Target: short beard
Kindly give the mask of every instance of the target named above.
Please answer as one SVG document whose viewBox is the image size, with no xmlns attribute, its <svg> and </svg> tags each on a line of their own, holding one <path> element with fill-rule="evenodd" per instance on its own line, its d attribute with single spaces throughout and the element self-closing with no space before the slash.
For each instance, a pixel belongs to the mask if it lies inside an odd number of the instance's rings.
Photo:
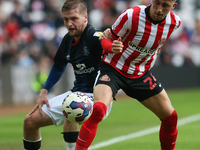
<svg viewBox="0 0 200 150">
<path fill-rule="evenodd" d="M 78 32 L 74 34 L 71 34 L 69 31 L 69 35 L 72 37 L 79 37 L 81 34 L 81 32 Z"/>
</svg>

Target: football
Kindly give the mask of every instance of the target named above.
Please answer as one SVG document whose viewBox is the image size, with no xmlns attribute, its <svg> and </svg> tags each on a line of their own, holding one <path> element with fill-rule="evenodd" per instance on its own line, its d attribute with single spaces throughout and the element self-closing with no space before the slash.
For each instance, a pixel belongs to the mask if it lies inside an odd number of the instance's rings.
<svg viewBox="0 0 200 150">
<path fill-rule="evenodd" d="M 91 116 L 93 108 L 93 102 L 91 98 L 85 94 L 81 92 L 74 92 L 70 94 L 64 99 L 64 100 L 62 104 L 62 110 L 63 114 L 70 122 L 77 123 L 81 124 L 82 123 L 88 119 Z"/>
</svg>

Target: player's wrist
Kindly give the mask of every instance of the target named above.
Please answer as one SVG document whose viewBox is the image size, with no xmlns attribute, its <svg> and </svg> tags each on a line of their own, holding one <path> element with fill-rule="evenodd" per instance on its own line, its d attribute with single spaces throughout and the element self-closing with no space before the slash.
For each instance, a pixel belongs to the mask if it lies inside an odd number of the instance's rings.
<svg viewBox="0 0 200 150">
<path fill-rule="evenodd" d="M 109 53 L 113 53 L 112 48 L 112 41 L 108 40 L 109 39 L 105 39 L 101 40 L 101 43 L 103 50 Z"/>
<path fill-rule="evenodd" d="M 40 93 L 43 94 L 47 94 L 48 92 L 48 90 L 43 88 L 44 89 L 41 89 Z"/>
</svg>

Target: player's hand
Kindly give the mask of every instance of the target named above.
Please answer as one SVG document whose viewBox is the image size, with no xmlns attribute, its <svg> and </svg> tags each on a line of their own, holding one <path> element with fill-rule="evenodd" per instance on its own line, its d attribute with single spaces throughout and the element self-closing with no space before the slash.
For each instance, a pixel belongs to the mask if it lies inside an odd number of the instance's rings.
<svg viewBox="0 0 200 150">
<path fill-rule="evenodd" d="M 118 39 L 113 41 L 112 46 L 112 52 L 114 53 L 118 53 L 122 52 L 123 48 L 124 47 L 122 42 L 120 41 L 122 40 L 120 36 Z"/>
<path fill-rule="evenodd" d="M 105 30 L 99 39 L 100 41 L 104 39 L 109 39 L 107 40 L 113 41 L 111 30 L 109 28 Z"/>
<path fill-rule="evenodd" d="M 39 112 L 42 117 L 42 109 L 41 109 L 43 104 L 46 104 L 48 108 L 50 108 L 49 101 L 48 103 L 47 92 L 49 92 L 45 89 L 42 89 L 39 95 L 39 97 L 37 101 L 37 103 L 35 107 L 33 109 L 29 114 L 30 115 L 34 113 L 38 108 L 39 110 Z"/>
</svg>

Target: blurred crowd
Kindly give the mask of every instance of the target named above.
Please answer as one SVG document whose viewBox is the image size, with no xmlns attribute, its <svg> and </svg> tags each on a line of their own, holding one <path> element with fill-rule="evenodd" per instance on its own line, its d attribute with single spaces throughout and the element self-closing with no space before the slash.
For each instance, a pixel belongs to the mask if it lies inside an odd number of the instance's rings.
<svg viewBox="0 0 200 150">
<path fill-rule="evenodd" d="M 0 67 L 5 66 L 9 64 L 16 65 L 23 67 L 34 67 L 36 71 L 36 76 L 37 80 L 43 80 L 40 82 L 44 82 L 47 76 L 53 61 L 54 56 L 63 36 L 67 33 L 67 29 L 64 26 L 60 10 L 65 0 L 0 0 Z M 193 18 L 193 27 L 189 26 L 187 20 L 184 20 L 181 28 L 177 34 L 168 40 L 164 46 L 155 65 L 170 65 L 178 67 L 189 65 L 200 67 L 200 0 L 191 0 L 194 12 L 190 19 Z M 89 21 L 93 26 L 102 30 L 110 27 L 117 17 L 124 9 L 141 4 L 149 4 L 151 0 L 85 0 L 86 4 L 88 5 Z M 177 0 L 178 4 L 174 11 L 178 14 L 183 9 L 182 0 Z M 33 84 L 33 89 L 40 89 L 36 86 L 43 86 L 41 85 Z"/>
</svg>

